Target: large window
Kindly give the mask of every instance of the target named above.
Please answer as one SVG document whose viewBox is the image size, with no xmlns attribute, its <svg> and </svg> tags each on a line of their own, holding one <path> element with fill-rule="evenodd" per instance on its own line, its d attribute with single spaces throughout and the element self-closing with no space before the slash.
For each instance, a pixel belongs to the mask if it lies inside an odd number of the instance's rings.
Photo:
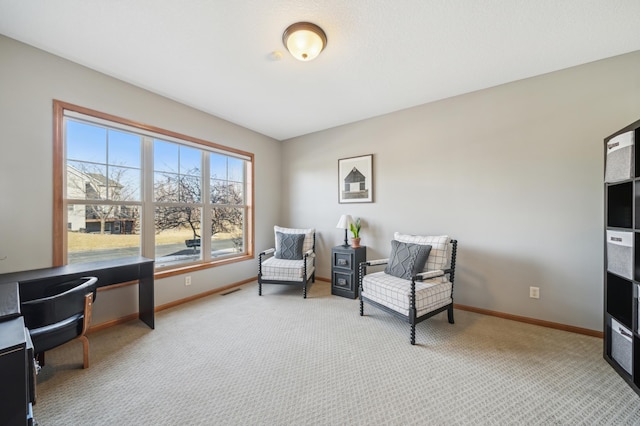
<svg viewBox="0 0 640 426">
<path fill-rule="evenodd" d="M 156 260 L 156 268 L 170 270 L 204 266 L 252 257 L 252 185 L 253 155 L 248 153 L 156 128 L 139 124 L 65 103 L 55 101 L 54 174 L 54 265 L 77 263 L 142 255 Z"/>
</svg>

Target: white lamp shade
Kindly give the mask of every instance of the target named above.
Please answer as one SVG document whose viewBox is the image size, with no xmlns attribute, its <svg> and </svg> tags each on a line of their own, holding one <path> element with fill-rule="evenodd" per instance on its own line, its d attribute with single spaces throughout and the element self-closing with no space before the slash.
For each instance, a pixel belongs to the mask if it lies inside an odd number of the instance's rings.
<svg viewBox="0 0 640 426">
<path fill-rule="evenodd" d="M 314 24 L 304 22 L 291 25 L 285 32 L 283 36 L 283 42 L 291 54 L 297 59 L 301 61 L 309 61 L 317 57 L 322 51 L 326 45 L 326 36 L 323 30 Z"/>
<path fill-rule="evenodd" d="M 337 223 L 336 228 L 345 229 L 349 229 L 351 224 L 353 223 L 353 218 L 349 215 L 342 215 L 339 220 L 338 225 Z"/>
</svg>

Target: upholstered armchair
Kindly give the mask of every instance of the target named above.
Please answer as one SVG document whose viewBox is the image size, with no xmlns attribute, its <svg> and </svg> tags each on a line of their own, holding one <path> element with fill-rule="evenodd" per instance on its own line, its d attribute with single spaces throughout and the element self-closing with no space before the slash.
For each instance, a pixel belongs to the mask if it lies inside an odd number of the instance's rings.
<svg viewBox="0 0 640 426">
<path fill-rule="evenodd" d="M 29 331 L 40 366 L 44 366 L 44 352 L 75 339 L 79 339 L 83 345 L 83 368 L 89 368 L 89 342 L 85 335 L 91 321 L 92 305 L 96 297 L 97 277 L 84 277 L 75 280 L 43 287 L 42 293 L 36 299 L 21 301 L 21 312 L 24 317 L 25 324 Z"/>
<path fill-rule="evenodd" d="M 258 289 L 258 294 L 262 296 L 262 284 L 271 284 L 303 285 L 303 298 L 307 298 L 307 287 L 309 282 L 315 282 L 315 228 L 301 229 L 287 228 L 274 226 L 275 248 L 267 249 L 259 254 Z"/>
<path fill-rule="evenodd" d="M 360 316 L 364 316 L 364 303 L 375 306 L 410 323 L 410 344 L 415 345 L 415 328 L 416 324 L 446 310 L 449 323 L 454 324 L 453 305 L 453 293 L 457 246 L 457 241 L 447 236 L 419 236 L 403 234 L 395 232 L 389 258 L 362 262 L 360 266 Z M 385 270 L 367 274 L 367 267 L 385 265 Z"/>
</svg>

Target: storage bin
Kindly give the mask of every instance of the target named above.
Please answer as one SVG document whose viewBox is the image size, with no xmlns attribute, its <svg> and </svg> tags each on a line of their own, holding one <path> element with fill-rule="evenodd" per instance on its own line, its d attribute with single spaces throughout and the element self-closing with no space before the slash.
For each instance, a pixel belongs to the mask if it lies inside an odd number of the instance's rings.
<svg viewBox="0 0 640 426">
<path fill-rule="evenodd" d="M 633 279 L 633 232 L 614 231 L 606 230 L 607 242 L 607 270 L 618 275 L 628 279 Z"/>
<path fill-rule="evenodd" d="M 613 138 L 608 141 L 606 145 L 606 150 L 605 183 L 615 182 L 631 178 L 634 174 L 634 131 L 629 131 Z"/>
<path fill-rule="evenodd" d="M 612 344 L 611 353 L 612 358 L 628 373 L 632 375 L 632 333 L 613 318 L 611 320 L 611 339 Z"/>
</svg>

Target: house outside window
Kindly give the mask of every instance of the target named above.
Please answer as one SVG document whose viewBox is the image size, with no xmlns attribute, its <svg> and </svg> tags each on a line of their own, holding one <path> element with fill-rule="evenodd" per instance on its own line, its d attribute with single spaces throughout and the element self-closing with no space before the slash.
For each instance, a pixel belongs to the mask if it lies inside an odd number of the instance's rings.
<svg viewBox="0 0 640 426">
<path fill-rule="evenodd" d="M 138 125 L 126 120 L 55 100 L 54 105 L 56 128 L 54 146 L 54 264 L 79 263 L 136 256 L 154 258 L 157 270 L 199 268 L 253 257 L 252 200 L 253 155 L 248 153 L 149 126 Z"/>
</svg>

